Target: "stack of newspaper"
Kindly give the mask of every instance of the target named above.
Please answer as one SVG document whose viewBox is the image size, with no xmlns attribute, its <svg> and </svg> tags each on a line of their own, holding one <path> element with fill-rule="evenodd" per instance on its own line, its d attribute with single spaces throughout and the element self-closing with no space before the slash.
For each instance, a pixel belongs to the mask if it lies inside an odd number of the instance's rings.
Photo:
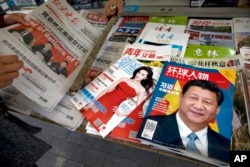
<svg viewBox="0 0 250 167">
<path fill-rule="evenodd" d="M 24 67 L 19 71 L 19 76 L 13 83 L 11 87 L 1 90 L 1 95 L 4 96 L 8 104 L 15 104 L 17 108 L 21 106 L 20 111 L 25 111 L 27 115 L 31 111 L 37 112 L 72 130 L 76 129 L 81 123 L 83 119 L 81 115 L 67 99 L 71 97 L 67 93 L 92 50 L 97 39 L 100 33 L 89 21 L 76 11 L 65 1 L 58 1 L 50 0 L 43 4 L 26 15 L 29 26 L 18 24 L 13 25 L 0 30 L 1 40 L 0 55 L 18 55 L 20 59 L 24 62 Z M 22 105 L 17 104 L 22 103 Z"/>
</svg>

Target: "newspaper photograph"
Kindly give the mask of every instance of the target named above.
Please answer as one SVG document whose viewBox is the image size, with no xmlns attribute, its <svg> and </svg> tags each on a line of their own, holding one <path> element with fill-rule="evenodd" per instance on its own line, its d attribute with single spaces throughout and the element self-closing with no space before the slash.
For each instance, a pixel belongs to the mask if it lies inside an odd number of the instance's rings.
<svg viewBox="0 0 250 167">
<path fill-rule="evenodd" d="M 18 24 L 13 25 L 0 30 L 1 38 L 0 55 L 9 55 L 11 54 L 18 55 L 20 59 L 24 62 L 24 67 L 20 70 L 18 78 L 13 82 L 13 86 L 26 96 L 46 110 L 50 112 L 64 96 L 71 86 L 85 61 L 92 50 L 99 34 L 97 30 L 85 19 L 66 2 L 66 0 L 62 1 L 56 0 L 50 0 L 45 3 L 26 15 L 26 19 L 30 26 L 26 26 Z"/>
</svg>

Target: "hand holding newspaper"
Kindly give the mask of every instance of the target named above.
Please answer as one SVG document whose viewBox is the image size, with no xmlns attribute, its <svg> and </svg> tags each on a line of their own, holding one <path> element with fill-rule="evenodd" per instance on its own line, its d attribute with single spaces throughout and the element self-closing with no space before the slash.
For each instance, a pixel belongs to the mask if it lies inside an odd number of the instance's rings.
<svg viewBox="0 0 250 167">
<path fill-rule="evenodd" d="M 35 102 L 47 111 L 51 111 L 64 96 L 71 86 L 88 56 L 92 50 L 99 34 L 96 29 L 64 0 L 50 0 L 43 4 L 25 16 L 30 26 L 26 26 L 18 24 L 4 28 L 0 30 L 1 40 L 0 55 L 8 55 L 13 54 L 18 55 L 20 59 L 24 61 L 24 66 L 20 71 L 20 76 L 14 81 L 13 86 L 30 99 Z"/>
</svg>

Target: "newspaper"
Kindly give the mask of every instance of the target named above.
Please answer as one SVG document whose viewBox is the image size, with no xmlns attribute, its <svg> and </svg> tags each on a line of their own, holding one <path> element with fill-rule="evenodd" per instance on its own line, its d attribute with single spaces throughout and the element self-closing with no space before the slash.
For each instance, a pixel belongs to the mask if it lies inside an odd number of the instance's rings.
<svg viewBox="0 0 250 167">
<path fill-rule="evenodd" d="M 9 109 L 10 110 L 21 113 L 22 114 L 27 115 L 27 116 L 31 115 L 32 112 L 33 111 L 22 104 L 18 102 L 17 102 L 16 98 L 20 93 L 19 91 L 12 86 L 10 84 L 10 86 L 0 89 L 0 95 L 4 101 L 6 105 Z"/>
<path fill-rule="evenodd" d="M 26 19 L 29 23 L 29 27 L 17 24 L 0 30 L 1 38 L 0 54 L 5 55 L 16 54 L 24 62 L 24 66 L 20 71 L 20 76 L 13 82 L 13 86 L 26 96 L 48 111 L 51 111 L 67 92 L 73 83 L 82 66 L 93 48 L 99 34 L 97 30 L 65 1 L 54 0 L 50 0 L 45 3 L 26 15 Z M 20 32 L 20 29 L 29 29 L 29 38 L 26 36 L 27 34 Z M 47 49 L 43 50 L 45 43 Z"/>
<path fill-rule="evenodd" d="M 25 107 L 31 109 L 33 112 L 45 117 L 46 118 L 68 129 L 72 131 L 75 131 L 82 123 L 84 119 L 84 118 L 82 115 L 74 106 L 70 101 L 71 95 L 70 97 L 67 93 L 63 98 L 56 106 L 53 110 L 49 112 L 45 110 L 35 103 L 30 100 L 25 96 L 23 94 L 19 94 L 16 98 L 16 101 L 20 103 Z"/>
<path fill-rule="evenodd" d="M 36 113 L 68 129 L 73 131 L 77 129 L 80 126 L 84 119 L 82 115 L 73 105 L 70 101 L 71 96 L 67 93 L 62 99 L 54 108 L 52 111 L 47 111 L 45 110 L 34 102 L 29 99 L 12 86 L 8 86 L 8 87 L 1 89 L 0 90 L 0 95 L 3 99 L 9 109 L 16 112 L 29 116 L 35 113 Z"/>
<path fill-rule="evenodd" d="M 83 9 L 79 12 L 86 20 L 87 18 L 87 21 L 99 31 L 102 32 L 105 28 L 107 24 L 106 20 L 105 22 L 102 15 L 94 12 L 90 10 Z"/>
</svg>

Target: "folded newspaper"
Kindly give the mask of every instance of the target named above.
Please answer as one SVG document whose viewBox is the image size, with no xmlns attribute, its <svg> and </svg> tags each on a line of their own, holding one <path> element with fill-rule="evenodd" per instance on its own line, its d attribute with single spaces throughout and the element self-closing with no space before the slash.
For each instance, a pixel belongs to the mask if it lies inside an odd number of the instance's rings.
<svg viewBox="0 0 250 167">
<path fill-rule="evenodd" d="M 20 71 L 20 76 L 13 82 L 13 86 L 31 100 L 33 101 L 47 111 L 51 111 L 69 90 L 84 63 L 91 52 L 100 33 L 80 14 L 76 11 L 64 0 L 48 0 L 47 2 L 26 15 L 29 26 L 17 24 L 1 29 L 0 32 L 1 38 L 0 55 L 8 55 L 13 54 L 18 55 L 20 59 L 24 61 L 24 66 Z"/>
</svg>

